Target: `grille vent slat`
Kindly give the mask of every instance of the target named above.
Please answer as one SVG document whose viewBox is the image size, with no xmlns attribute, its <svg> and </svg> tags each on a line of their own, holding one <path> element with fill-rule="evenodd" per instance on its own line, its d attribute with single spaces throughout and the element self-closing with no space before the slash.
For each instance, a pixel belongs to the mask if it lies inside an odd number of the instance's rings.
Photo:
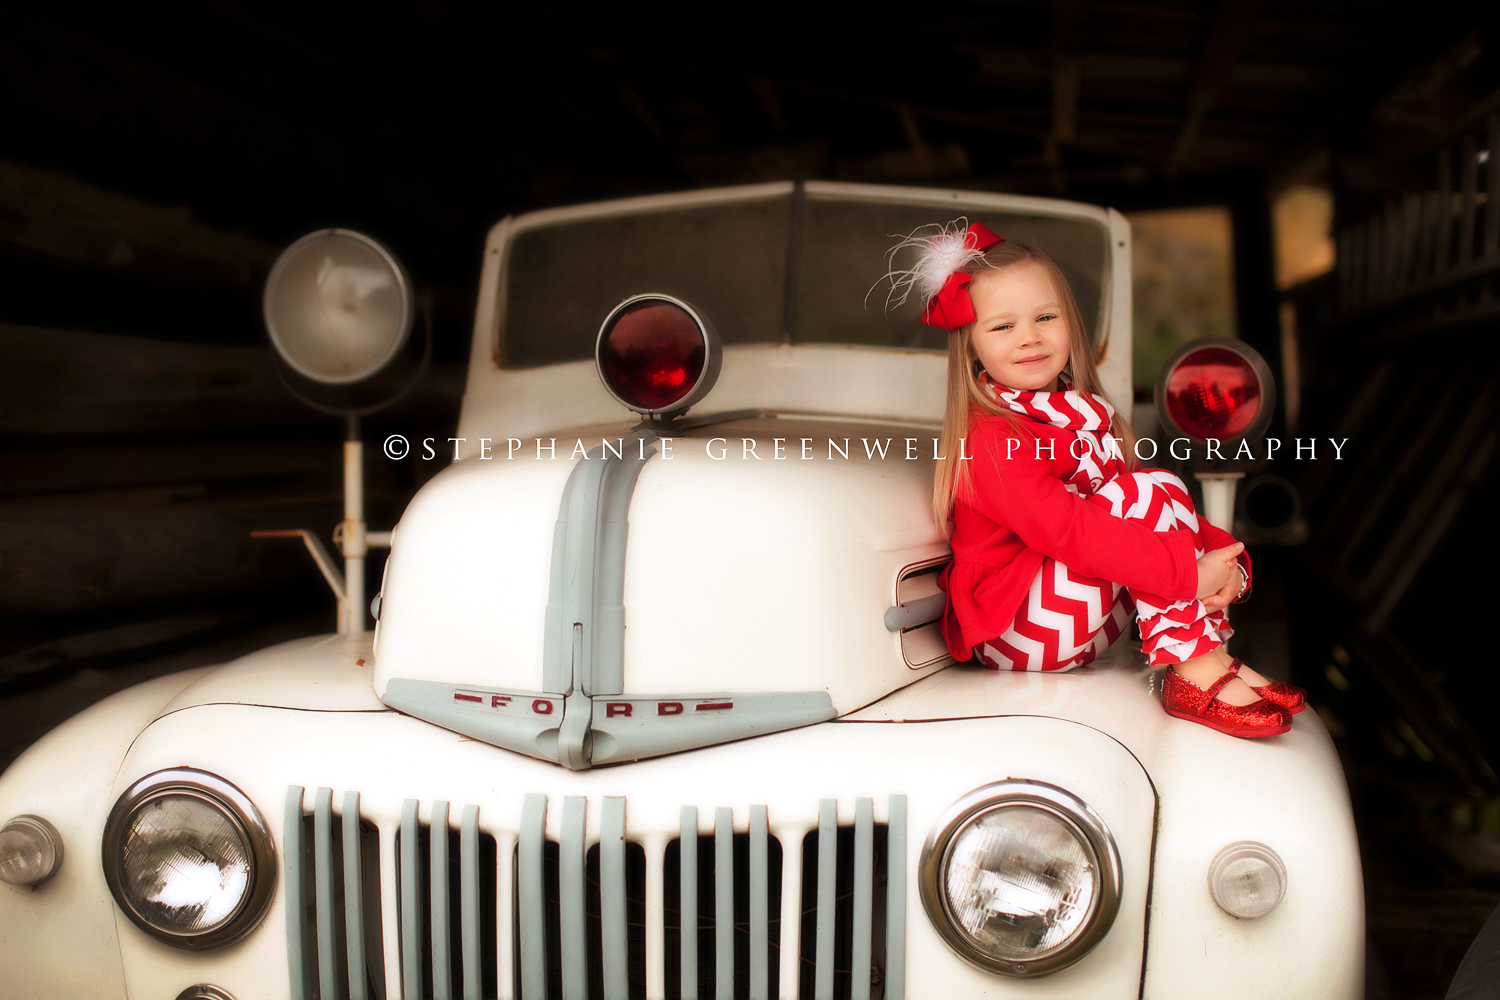
<svg viewBox="0 0 1500 1000">
<path fill-rule="evenodd" d="M 679 846 L 680 866 L 679 886 L 681 887 L 679 909 L 680 967 L 681 971 L 680 1000 L 698 1000 L 698 915 L 697 910 L 698 894 L 694 888 L 699 884 L 697 868 L 698 853 L 697 836 L 697 811 L 695 807 L 687 806 L 682 808 Z"/>
<path fill-rule="evenodd" d="M 715 950 L 714 955 L 716 997 L 733 996 L 735 939 L 734 902 L 734 835 L 732 809 L 722 807 L 716 809 L 714 845 Z"/>
<path fill-rule="evenodd" d="M 367 966 L 364 880 L 371 875 L 378 877 L 378 873 L 368 871 L 364 863 L 364 837 L 359 818 L 359 792 L 350 791 L 345 794 L 343 802 L 342 830 L 344 895 L 344 917 L 346 937 L 346 969 L 350 1000 L 370 1000 L 371 994 L 366 973 Z"/>
<path fill-rule="evenodd" d="M 888 809 L 886 864 L 887 889 L 884 1000 L 905 1000 L 906 942 L 907 801 L 906 795 L 892 795 L 889 800 Z"/>
<path fill-rule="evenodd" d="M 585 824 L 587 800 L 580 797 L 564 798 L 559 861 L 559 874 L 561 918 L 562 1000 L 587 1000 L 588 962 L 586 907 Z"/>
<path fill-rule="evenodd" d="M 820 802 L 819 814 L 816 913 L 816 946 L 814 1000 L 834 1000 L 834 954 L 836 919 L 837 827 L 837 800 L 825 799 Z"/>
<path fill-rule="evenodd" d="M 519 899 L 518 872 L 519 837 L 515 835 L 500 835 L 497 845 L 494 912 L 495 932 L 486 937 L 497 944 L 497 984 L 509 984 L 513 987 L 504 993 L 509 998 L 520 994 L 516 985 L 520 979 L 518 949 L 513 945 L 518 939 L 517 919 Z M 497 985 L 496 996 L 502 995 Z"/>
<path fill-rule="evenodd" d="M 547 966 L 546 943 L 544 932 L 547 912 L 544 882 L 543 862 L 547 800 L 546 795 L 528 794 L 524 803 L 518 854 L 519 860 L 521 983 L 523 996 L 527 998 L 545 998 L 547 986 L 546 977 Z"/>
<path fill-rule="evenodd" d="M 433 1000 L 453 1000 L 452 946 L 449 919 L 450 908 L 449 887 L 448 822 L 449 803 L 437 800 L 432 805 L 429 854 L 430 870 L 430 909 L 432 984 Z"/>
<path fill-rule="evenodd" d="M 341 961 L 336 958 L 339 937 L 337 924 L 341 908 L 334 905 L 337 891 L 335 880 L 342 866 L 342 859 L 335 865 L 331 788 L 318 788 L 315 799 L 314 825 L 317 946 L 320 995 L 324 997 L 340 996 L 339 979 Z"/>
<path fill-rule="evenodd" d="M 423 936 L 421 932 L 420 881 L 418 814 L 419 802 L 408 798 L 403 804 L 400 838 L 400 870 L 402 965 L 403 997 L 423 997 L 421 942 Z"/>
<path fill-rule="evenodd" d="M 625 799 L 617 797 L 606 797 L 603 801 L 600 850 L 601 932 L 602 944 L 604 1000 L 629 1000 L 628 965 L 627 885 L 625 827 Z"/>
<path fill-rule="evenodd" d="M 648 978 L 664 986 L 667 1000 L 905 1000 L 906 798 L 890 796 L 887 823 L 875 823 L 876 800 L 856 798 L 851 825 L 841 826 L 837 800 L 821 800 L 816 829 L 779 827 L 773 837 L 766 805 L 750 805 L 735 830 L 736 808 L 715 807 L 711 835 L 699 836 L 697 807 L 682 807 L 677 840 L 630 841 L 623 797 L 599 800 L 598 847 L 589 848 L 588 799 L 563 798 L 557 841 L 547 840 L 547 796 L 525 795 L 519 831 L 487 832 L 479 805 L 407 799 L 383 836 L 361 815 L 360 793 L 319 788 L 309 806 L 303 786 L 291 786 L 287 793 L 284 848 L 291 995 L 298 1000 L 384 1000 L 387 970 L 409 998 L 507 997 L 516 1000 L 644 1000 Z M 647 938 L 660 942 L 648 956 Z"/>
<path fill-rule="evenodd" d="M 749 994 L 750 1000 L 771 1000 L 769 993 L 768 945 L 769 931 L 769 889 L 767 807 L 758 804 L 750 809 L 749 858 Z"/>
<path fill-rule="evenodd" d="M 481 996 L 483 979 L 481 966 L 482 904 L 480 849 L 477 806 L 469 805 L 464 808 L 461 821 L 460 862 L 462 888 L 460 933 L 462 945 L 463 993 L 464 998 Z"/>
<path fill-rule="evenodd" d="M 288 788 L 285 804 L 283 839 L 283 884 L 287 902 L 287 929 L 290 996 L 295 1000 L 312 1000 L 314 986 L 307 931 L 309 907 L 305 884 L 311 872 L 303 857 L 307 846 L 304 842 L 303 786 L 292 786 Z"/>
<path fill-rule="evenodd" d="M 869 798 L 858 798 L 856 802 L 856 816 L 854 846 L 854 876 L 851 975 L 851 1000 L 870 1000 L 871 984 L 869 975 L 855 975 L 853 970 L 868 970 L 871 966 L 873 900 L 873 801 Z"/>
</svg>

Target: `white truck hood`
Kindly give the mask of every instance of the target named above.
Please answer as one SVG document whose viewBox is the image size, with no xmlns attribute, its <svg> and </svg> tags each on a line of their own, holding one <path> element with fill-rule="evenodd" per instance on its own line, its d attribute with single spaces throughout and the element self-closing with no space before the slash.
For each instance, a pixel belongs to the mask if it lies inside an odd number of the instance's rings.
<svg viewBox="0 0 1500 1000">
<path fill-rule="evenodd" d="M 556 435 L 522 441 L 496 439 L 483 458 L 462 459 L 422 488 L 393 534 L 375 641 L 375 688 L 386 704 L 499 745 L 550 758 L 569 737 L 562 716 L 593 713 L 591 761 L 611 762 L 815 722 L 853 711 L 951 662 L 942 653 L 913 660 L 911 635 L 886 627 L 903 576 L 948 557 L 949 547 L 932 523 L 929 500 L 935 429 L 911 425 L 763 416 L 705 426 L 665 441 L 632 440 L 625 426 L 596 427 Z M 624 560 L 611 593 L 608 547 L 613 532 Z M 582 467 L 600 461 L 602 442 L 609 442 L 615 473 Z M 578 673 L 578 657 L 610 660 L 615 665 Z M 609 500 L 611 474 L 626 484 Z M 635 741 L 635 749 L 609 745 L 609 739 Z"/>
</svg>

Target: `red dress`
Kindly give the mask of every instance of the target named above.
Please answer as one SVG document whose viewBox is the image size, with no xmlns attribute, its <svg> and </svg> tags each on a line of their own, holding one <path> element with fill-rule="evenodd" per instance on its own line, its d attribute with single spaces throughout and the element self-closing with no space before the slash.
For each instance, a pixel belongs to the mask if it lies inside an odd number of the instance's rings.
<svg viewBox="0 0 1500 1000">
<path fill-rule="evenodd" d="M 966 447 L 972 491 L 953 505 L 952 563 L 942 571 L 938 581 L 950 596 L 942 627 L 951 654 L 960 661 L 969 660 L 974 647 L 1006 632 L 1014 620 L 1047 556 L 1065 564 L 1070 570 L 1174 601 L 1193 601 L 1197 590 L 1197 547 L 1212 549 L 1234 544 L 1234 538 L 1200 518 L 1198 539 L 1188 530 L 1154 531 L 1143 522 L 1119 518 L 1070 490 L 1064 483 L 1078 468 L 1076 433 L 1021 416 L 1011 418 L 975 410 Z M 1249 579 L 1248 559 L 1241 556 L 1241 565 Z"/>
</svg>

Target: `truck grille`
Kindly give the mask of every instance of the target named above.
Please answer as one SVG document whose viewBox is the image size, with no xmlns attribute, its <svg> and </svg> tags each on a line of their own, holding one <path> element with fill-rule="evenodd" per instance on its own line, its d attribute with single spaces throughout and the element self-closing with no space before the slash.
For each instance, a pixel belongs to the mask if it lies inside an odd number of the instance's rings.
<svg viewBox="0 0 1500 1000">
<path fill-rule="evenodd" d="M 710 817 L 686 805 L 678 829 L 627 840 L 625 798 L 604 797 L 596 839 L 586 835 L 587 798 L 525 795 L 518 830 L 481 830 L 480 806 L 409 800 L 388 823 L 362 813 L 359 792 L 317 789 L 309 812 L 304 787 L 291 786 L 287 796 L 284 857 L 291 997 L 301 1000 L 384 1000 L 394 998 L 557 1000 L 773 1000 L 904 1000 L 906 796 L 889 796 L 886 823 L 875 823 L 874 799 L 857 798 L 852 816 L 839 816 L 836 800 L 821 800 L 816 828 L 769 827 L 767 806 L 715 809 Z M 560 809 L 559 839 L 546 837 L 550 808 Z"/>
</svg>

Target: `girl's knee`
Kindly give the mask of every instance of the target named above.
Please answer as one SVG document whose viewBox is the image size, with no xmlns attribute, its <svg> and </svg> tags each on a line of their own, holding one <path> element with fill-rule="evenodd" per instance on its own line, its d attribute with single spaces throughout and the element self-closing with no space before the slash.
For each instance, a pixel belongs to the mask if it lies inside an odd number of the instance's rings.
<svg viewBox="0 0 1500 1000">
<path fill-rule="evenodd" d="M 1196 530 L 1196 515 L 1186 486 L 1179 477 L 1163 470 L 1147 470 L 1122 475 L 1101 487 L 1088 501 L 1104 508 L 1116 517 L 1147 522 L 1154 530 L 1161 531 L 1185 527 Z"/>
</svg>

